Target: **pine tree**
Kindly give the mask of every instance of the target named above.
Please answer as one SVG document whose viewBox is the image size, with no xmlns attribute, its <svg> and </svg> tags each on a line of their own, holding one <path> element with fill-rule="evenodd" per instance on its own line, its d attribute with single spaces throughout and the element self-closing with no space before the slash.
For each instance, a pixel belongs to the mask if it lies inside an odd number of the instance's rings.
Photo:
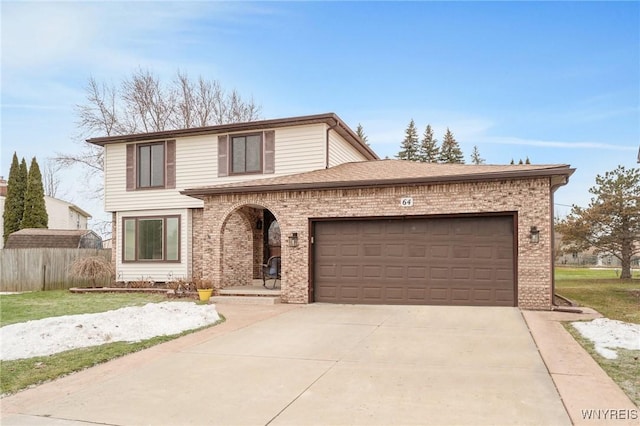
<svg viewBox="0 0 640 426">
<path fill-rule="evenodd" d="M 17 154 L 14 152 L 12 163 L 10 169 L 8 180 L 7 195 L 5 202 L 5 209 L 3 217 L 4 231 L 4 241 L 6 244 L 9 234 L 21 229 L 21 223 L 24 211 L 24 200 L 27 184 L 27 168 L 24 158 L 21 165 L 18 161 Z"/>
<path fill-rule="evenodd" d="M 42 176 L 36 158 L 33 157 L 29 170 L 27 183 L 27 187 L 25 195 L 24 212 L 21 224 L 21 228 L 47 228 L 48 224 L 48 215 L 46 209 L 44 194 L 44 189 L 42 181 Z"/>
<path fill-rule="evenodd" d="M 481 158 L 477 145 L 474 145 L 473 150 L 471 156 L 471 162 L 476 165 L 483 164 L 485 163 L 485 159 Z"/>
<path fill-rule="evenodd" d="M 458 143 L 455 139 L 452 133 L 449 128 L 447 128 L 440 150 L 439 161 L 443 163 L 453 163 L 464 164 L 464 157 Z"/>
<path fill-rule="evenodd" d="M 525 164 L 531 164 L 529 157 L 527 155 L 525 162 Z"/>
<path fill-rule="evenodd" d="M 369 145 L 368 140 L 368 138 L 364 132 L 363 127 L 360 123 L 359 123 L 356 130 L 357 136 L 367 145 Z"/>
<path fill-rule="evenodd" d="M 416 127 L 413 119 L 412 118 L 405 132 L 405 138 L 402 143 L 400 152 L 396 156 L 398 159 L 415 161 L 419 161 L 418 152 L 418 136 Z"/>
<path fill-rule="evenodd" d="M 433 131 L 430 125 L 428 124 L 423 135 L 423 138 L 419 146 L 418 152 L 418 156 L 420 161 L 430 163 L 436 163 L 438 160 L 439 148 L 437 144 L 437 139 L 434 138 Z"/>
</svg>

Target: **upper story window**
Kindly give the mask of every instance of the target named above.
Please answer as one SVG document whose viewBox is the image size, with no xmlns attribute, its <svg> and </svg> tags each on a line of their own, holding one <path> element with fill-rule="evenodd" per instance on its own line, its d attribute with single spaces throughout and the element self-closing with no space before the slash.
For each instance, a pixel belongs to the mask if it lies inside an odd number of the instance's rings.
<svg viewBox="0 0 640 426">
<path fill-rule="evenodd" d="M 175 140 L 157 142 L 140 144 L 128 144 L 126 147 L 126 187 L 127 191 L 134 191 L 138 189 L 164 189 L 175 188 L 176 174 L 175 156 L 176 154 L 176 145 Z"/>
<path fill-rule="evenodd" d="M 275 171 L 275 130 L 268 130 L 262 132 L 247 134 L 225 135 L 218 135 L 218 176 L 221 177 L 232 175 L 255 174 L 273 174 Z"/>
<path fill-rule="evenodd" d="M 165 181 L 165 142 L 152 144 L 137 146 L 137 188 L 164 187 Z"/>
<path fill-rule="evenodd" d="M 262 134 L 231 136 L 231 173 L 237 174 L 262 173 L 262 160 L 263 156 L 262 149 Z"/>
</svg>

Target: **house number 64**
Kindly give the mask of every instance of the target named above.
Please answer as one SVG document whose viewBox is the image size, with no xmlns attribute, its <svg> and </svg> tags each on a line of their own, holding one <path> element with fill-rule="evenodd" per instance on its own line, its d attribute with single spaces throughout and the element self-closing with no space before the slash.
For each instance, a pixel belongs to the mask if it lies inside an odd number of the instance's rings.
<svg viewBox="0 0 640 426">
<path fill-rule="evenodd" d="M 404 207 L 412 207 L 413 205 L 413 198 L 411 197 L 403 197 L 405 198 L 401 198 L 400 203 L 401 206 Z"/>
</svg>

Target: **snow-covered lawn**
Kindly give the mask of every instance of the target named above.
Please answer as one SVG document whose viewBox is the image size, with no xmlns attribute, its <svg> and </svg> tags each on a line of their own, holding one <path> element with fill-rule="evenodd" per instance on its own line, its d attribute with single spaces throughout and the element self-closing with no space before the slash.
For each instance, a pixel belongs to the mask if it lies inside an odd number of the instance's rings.
<svg viewBox="0 0 640 426">
<path fill-rule="evenodd" d="M 617 352 L 614 350 L 619 348 L 633 350 L 640 350 L 640 324 L 632 324 L 606 318 L 599 318 L 591 321 L 583 322 L 573 322 L 571 323 L 583 337 L 593 342 L 597 353 L 608 359 L 617 359 Z"/>
<path fill-rule="evenodd" d="M 9 325 L 0 328 L 0 360 L 11 360 L 48 355 L 72 349 L 99 345 L 115 341 L 135 342 L 162 335 L 170 335 L 216 323 L 220 318 L 214 305 L 202 305 L 186 302 L 163 302 L 161 303 L 151 303 L 138 307 L 128 307 L 101 313 L 54 317 Z"/>
</svg>

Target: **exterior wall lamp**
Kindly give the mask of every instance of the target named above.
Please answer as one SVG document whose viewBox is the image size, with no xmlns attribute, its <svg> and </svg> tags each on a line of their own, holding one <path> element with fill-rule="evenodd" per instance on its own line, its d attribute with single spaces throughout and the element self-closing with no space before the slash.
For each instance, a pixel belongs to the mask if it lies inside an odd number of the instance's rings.
<svg viewBox="0 0 640 426">
<path fill-rule="evenodd" d="M 297 232 L 293 232 L 288 238 L 288 246 L 291 247 L 297 247 L 298 245 L 298 234 Z"/>
<path fill-rule="evenodd" d="M 257 219 L 256 224 L 256 229 L 258 230 L 262 230 L 263 226 L 263 223 L 262 219 Z"/>
<path fill-rule="evenodd" d="M 530 239 L 531 243 L 538 243 L 539 241 L 539 236 L 540 232 L 535 225 L 530 228 Z"/>
</svg>

